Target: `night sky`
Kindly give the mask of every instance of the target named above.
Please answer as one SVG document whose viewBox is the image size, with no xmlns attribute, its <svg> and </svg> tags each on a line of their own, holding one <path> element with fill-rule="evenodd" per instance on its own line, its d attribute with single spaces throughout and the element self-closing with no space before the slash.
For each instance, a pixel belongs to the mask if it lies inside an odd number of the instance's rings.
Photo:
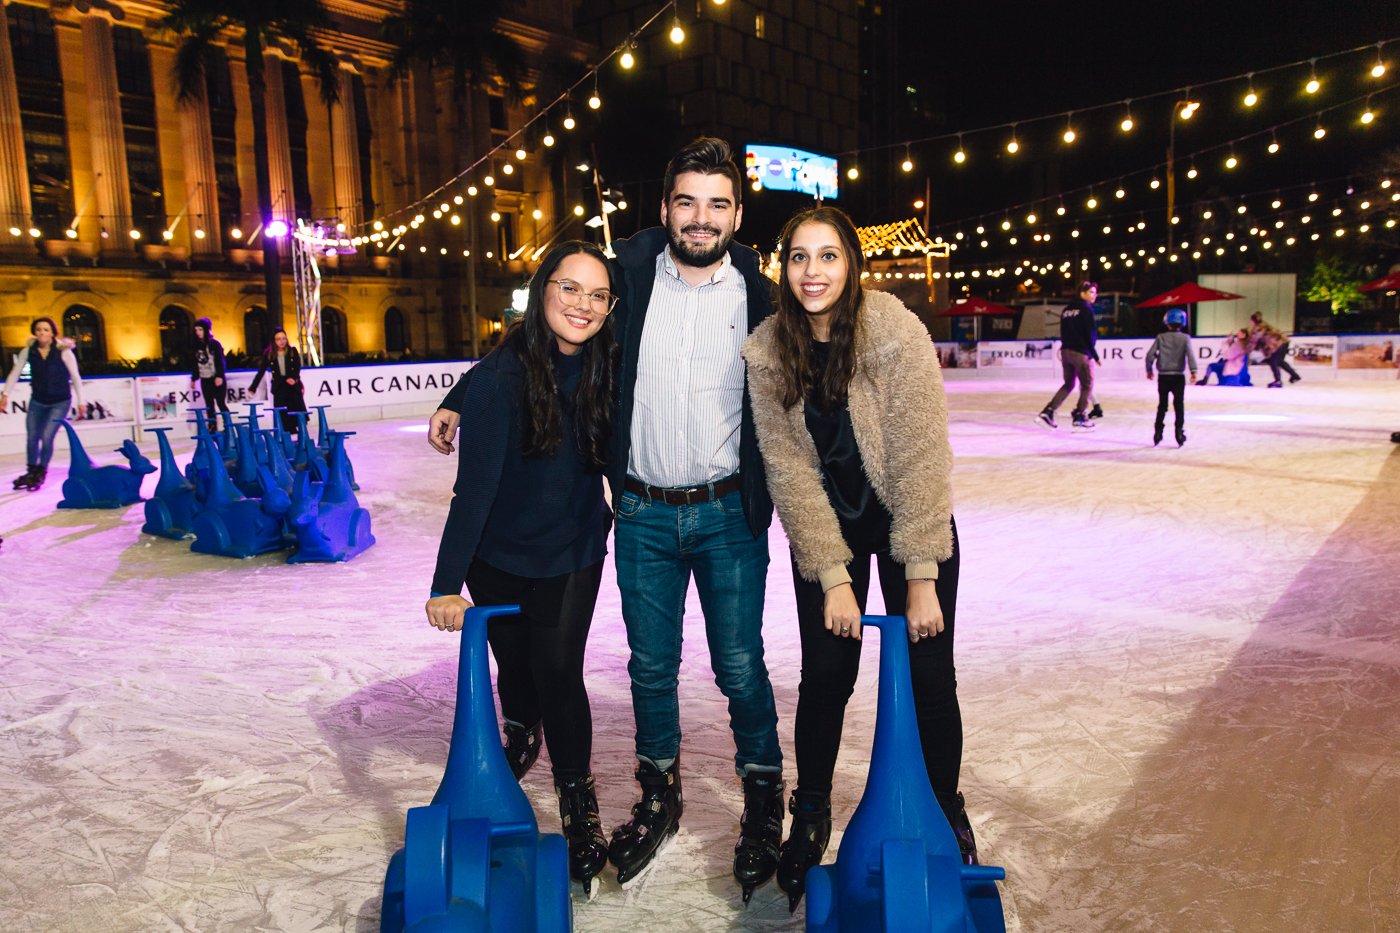
<svg viewBox="0 0 1400 933">
<path fill-rule="evenodd" d="M 1155 93 L 1400 37 L 1400 2 L 1289 3 L 1233 2 L 1003 4 L 894 0 L 890 9 L 899 20 L 901 70 L 908 84 L 927 94 L 936 133 L 1014 121 Z M 1171 100 L 1160 98 L 1131 107 L 1136 126 L 1130 140 L 1117 129 L 1124 109 L 1084 114 L 1073 121 L 1079 137 L 1072 147 L 1061 143 L 1064 120 L 1017 129 L 1023 149 L 1014 159 L 1002 151 L 1008 130 L 966 138 L 969 162 L 956 170 L 949 157 L 957 145 L 949 141 L 913 147 L 917 168 L 908 187 L 908 200 L 922 192 L 925 173 L 933 184 L 934 225 L 1152 166 L 1165 156 Z M 1250 110 L 1241 103 L 1246 83 L 1206 88 L 1193 95 L 1204 105 L 1189 125 L 1178 122 L 1177 157 L 1297 117 L 1400 81 L 1400 41 L 1382 51 L 1390 69 L 1380 80 L 1366 74 L 1375 52 L 1318 64 L 1323 89 L 1310 100 L 1301 90 L 1307 67 L 1259 76 L 1260 103 Z M 1312 144 L 1313 121 L 1280 131 L 1281 153 L 1265 157 L 1266 139 L 1242 143 L 1238 151 L 1242 163 L 1230 178 L 1221 177 L 1217 166 L 1227 153 L 1214 154 L 1201 162 L 1202 178 L 1237 194 L 1360 171 L 1378 152 L 1400 143 L 1400 92 L 1399 88 L 1376 97 L 1377 122 L 1364 130 L 1355 122 L 1361 106 L 1326 119 L 1330 134 L 1324 143 Z"/>
</svg>

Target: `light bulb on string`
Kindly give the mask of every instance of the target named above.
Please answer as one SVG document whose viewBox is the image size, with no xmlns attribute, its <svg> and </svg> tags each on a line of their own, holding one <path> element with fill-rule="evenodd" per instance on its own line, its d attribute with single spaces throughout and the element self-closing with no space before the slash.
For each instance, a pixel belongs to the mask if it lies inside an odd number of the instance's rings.
<svg viewBox="0 0 1400 933">
<path fill-rule="evenodd" d="M 1073 144 L 1077 138 L 1077 134 L 1072 125 L 1072 114 L 1067 114 L 1066 121 L 1066 127 L 1062 135 L 1062 138 L 1065 144 Z"/>
<path fill-rule="evenodd" d="M 673 19 L 673 24 L 669 33 L 669 37 L 671 42 L 676 45 L 681 45 L 685 39 L 685 31 L 681 25 L 678 17 Z"/>
<path fill-rule="evenodd" d="M 1015 154 L 1020 150 L 1020 145 L 1016 135 L 1016 128 L 1014 123 L 1011 128 L 1011 136 L 1006 145 L 1006 151 L 1011 154 Z"/>
<path fill-rule="evenodd" d="M 1313 134 L 1314 139 L 1319 140 L 1323 139 L 1326 134 L 1326 128 L 1319 122 L 1314 129 Z"/>
<path fill-rule="evenodd" d="M 904 159 L 901 164 L 901 170 L 907 174 L 913 171 L 914 166 L 910 156 L 909 146 L 906 143 L 906 150 Z"/>
<path fill-rule="evenodd" d="M 552 133 L 547 131 L 542 138 L 541 142 L 546 147 L 554 147 L 556 140 Z"/>
<path fill-rule="evenodd" d="M 494 186 L 495 182 L 495 178 L 492 174 L 488 174 L 483 177 L 483 183 L 489 187 Z"/>
<path fill-rule="evenodd" d="M 1186 178 L 1195 180 L 1199 173 L 1194 164 L 1191 164 L 1186 174 Z"/>
<path fill-rule="evenodd" d="M 505 162 L 501 167 L 502 174 L 509 175 L 514 173 L 515 169 L 513 164 L 509 162 Z"/>
<path fill-rule="evenodd" d="M 1098 199 L 1091 193 L 1086 202 L 1086 207 L 1091 210 L 1096 209 L 1098 205 Z"/>
<path fill-rule="evenodd" d="M 519 161 L 524 161 L 528 155 L 527 151 L 522 147 L 515 149 L 515 158 Z"/>
<path fill-rule="evenodd" d="M 1253 72 L 1247 75 L 1248 85 L 1247 90 L 1243 98 L 1243 103 L 1245 107 L 1250 108 L 1254 107 L 1259 101 L 1259 97 L 1252 83 Z"/>
<path fill-rule="evenodd" d="M 1374 78 L 1381 78 L 1387 71 L 1386 65 L 1382 57 L 1383 43 L 1378 41 L 1376 48 L 1377 48 L 1377 58 L 1369 73 Z"/>
<path fill-rule="evenodd" d="M 576 121 L 572 115 L 570 104 L 566 103 L 566 113 L 562 123 L 565 130 L 572 131 L 576 125 Z"/>
<path fill-rule="evenodd" d="M 1120 200 L 1124 198 L 1126 194 L 1125 190 L 1120 182 L 1116 189 L 1114 193 L 1115 198 Z"/>
<path fill-rule="evenodd" d="M 601 106 L 601 99 L 599 95 L 597 74 L 595 70 L 594 76 L 595 78 L 595 86 L 592 94 L 587 102 L 589 108 L 593 110 L 598 110 Z"/>
<path fill-rule="evenodd" d="M 1359 122 L 1364 125 L 1369 125 L 1375 120 L 1375 115 L 1371 107 L 1369 96 L 1366 106 L 1359 119 Z"/>
<path fill-rule="evenodd" d="M 1320 89 L 1320 82 L 1317 78 L 1315 64 L 1317 59 L 1310 59 L 1310 77 L 1304 87 L 1306 94 L 1316 94 Z"/>
<path fill-rule="evenodd" d="M 1267 148 L 1268 154 L 1274 154 L 1278 153 L 1281 147 L 1277 140 L 1276 135 L 1271 133 L 1271 141 Z"/>
<path fill-rule="evenodd" d="M 453 204 L 460 205 L 464 203 L 464 197 L 460 194 L 458 194 L 453 197 Z"/>
<path fill-rule="evenodd" d="M 967 156 L 962 143 L 962 134 L 958 133 L 958 146 L 953 156 L 953 161 L 957 164 L 961 164 L 965 163 Z"/>
<path fill-rule="evenodd" d="M 860 173 L 859 169 L 856 165 L 852 165 L 846 170 L 846 175 L 849 180 L 853 181 L 859 178 Z"/>
<path fill-rule="evenodd" d="M 1160 189 L 1161 181 L 1155 177 L 1150 180 L 1149 185 L 1150 189 L 1155 190 Z"/>
<path fill-rule="evenodd" d="M 1131 112 L 1131 99 L 1124 102 L 1125 111 L 1124 116 L 1120 123 L 1120 130 L 1125 133 L 1131 132 L 1135 124 Z"/>
<path fill-rule="evenodd" d="M 636 62 L 634 51 L 635 45 L 633 41 L 629 39 L 624 49 L 619 57 L 619 65 L 625 70 L 630 70 L 635 66 Z"/>
<path fill-rule="evenodd" d="M 1064 216 L 1066 213 L 1066 207 L 1062 202 L 1057 208 L 1056 213 L 1059 216 Z"/>
<path fill-rule="evenodd" d="M 1233 169 L 1237 167 L 1238 163 L 1238 158 L 1232 151 L 1227 157 L 1224 164 L 1227 169 Z"/>
</svg>

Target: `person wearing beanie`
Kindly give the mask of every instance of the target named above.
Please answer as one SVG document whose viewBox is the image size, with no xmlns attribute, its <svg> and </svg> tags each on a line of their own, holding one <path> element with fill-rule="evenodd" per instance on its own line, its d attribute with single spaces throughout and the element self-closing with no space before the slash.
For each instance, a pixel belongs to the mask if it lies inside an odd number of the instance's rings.
<svg viewBox="0 0 1400 933">
<path fill-rule="evenodd" d="M 202 317 L 196 320 L 193 330 L 194 336 L 191 359 L 191 386 L 198 385 L 203 396 L 211 425 L 214 425 L 215 405 L 223 412 L 229 412 L 225 374 L 225 355 L 221 343 L 212 336 L 212 324 L 209 318 Z"/>
</svg>

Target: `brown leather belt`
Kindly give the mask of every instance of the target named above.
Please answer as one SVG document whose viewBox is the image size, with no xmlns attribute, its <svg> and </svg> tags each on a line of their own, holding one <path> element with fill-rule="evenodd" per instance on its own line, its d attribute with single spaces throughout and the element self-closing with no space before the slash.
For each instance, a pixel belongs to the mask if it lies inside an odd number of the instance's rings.
<svg viewBox="0 0 1400 933">
<path fill-rule="evenodd" d="M 671 505 L 691 505 L 709 501 L 713 498 L 720 498 L 739 489 L 741 485 L 740 475 L 736 474 L 728 478 L 711 484 L 685 488 L 667 488 L 651 486 L 629 476 L 624 480 L 624 489 L 629 492 Z"/>
</svg>

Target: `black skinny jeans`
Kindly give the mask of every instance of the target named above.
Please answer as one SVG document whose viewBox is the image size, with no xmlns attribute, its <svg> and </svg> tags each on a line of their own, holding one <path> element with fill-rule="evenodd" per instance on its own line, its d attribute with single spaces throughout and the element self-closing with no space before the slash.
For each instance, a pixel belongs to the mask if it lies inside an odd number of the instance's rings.
<svg viewBox="0 0 1400 933">
<path fill-rule="evenodd" d="M 498 666 L 497 689 L 504 718 L 528 726 L 544 720 L 544 735 L 556 781 L 563 782 L 577 779 L 590 771 L 592 729 L 591 712 L 583 675 L 584 652 L 603 572 L 603 561 L 574 572 L 547 578 L 529 578 L 506 573 L 476 558 L 471 565 L 466 582 L 475 605 L 521 604 L 522 615 L 491 618 L 488 623 L 488 640 Z"/>
<path fill-rule="evenodd" d="M 1298 374 L 1288 362 L 1288 352 L 1291 341 L 1283 341 L 1265 361 L 1271 370 L 1274 382 L 1282 382 L 1280 370 L 1288 373 L 1291 378 L 1298 378 Z"/>
<path fill-rule="evenodd" d="M 215 409 L 216 403 L 220 411 L 226 412 L 230 411 L 227 400 L 228 390 L 226 377 L 223 385 L 215 385 L 215 377 L 201 378 L 199 380 L 207 411 L 211 433 L 217 428 L 217 421 L 215 421 Z"/>
<path fill-rule="evenodd" d="M 802 579 L 793 563 L 793 572 L 802 655 L 802 665 L 795 725 L 795 749 L 798 773 L 797 792 L 829 796 L 840 743 L 846 706 L 854 688 L 859 670 L 862 642 L 833 634 L 824 627 L 824 594 L 819 584 Z M 953 523 L 954 553 L 940 565 L 935 589 L 944 618 L 944 632 L 912 644 L 908 642 L 916 717 L 929 781 L 945 813 L 958 813 L 956 801 L 963 743 L 962 723 L 956 689 L 953 646 L 961 549 Z M 874 553 L 888 615 L 904 615 L 908 589 L 903 566 L 893 561 L 887 549 Z M 857 602 L 863 614 L 867 605 L 872 551 L 857 551 L 848 567 Z"/>
<path fill-rule="evenodd" d="M 1187 377 L 1183 374 L 1158 374 L 1159 405 L 1157 409 L 1155 425 L 1158 430 L 1164 427 L 1169 398 L 1174 405 L 1175 417 L 1175 426 L 1178 431 L 1184 429 L 1184 391 Z"/>
</svg>

